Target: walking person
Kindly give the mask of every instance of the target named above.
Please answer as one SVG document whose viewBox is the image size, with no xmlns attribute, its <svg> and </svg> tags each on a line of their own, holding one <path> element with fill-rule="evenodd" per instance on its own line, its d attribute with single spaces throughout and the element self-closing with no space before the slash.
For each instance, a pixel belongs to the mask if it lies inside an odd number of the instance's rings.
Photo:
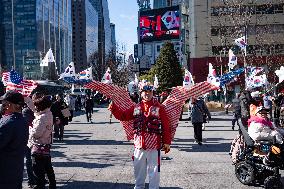
<svg viewBox="0 0 284 189">
<path fill-rule="evenodd" d="M 52 104 L 48 97 L 40 94 L 35 94 L 32 99 L 35 107 L 35 118 L 33 122 L 33 126 L 30 131 L 29 136 L 28 147 L 31 148 L 32 162 L 32 166 L 33 172 L 35 176 L 35 185 L 34 189 L 44 189 L 46 181 L 45 180 L 45 174 L 47 175 L 49 183 L 49 189 L 56 189 L 56 183 L 55 176 L 51 161 L 50 151 L 52 140 L 53 116 L 50 110 L 51 104 Z"/>
<path fill-rule="evenodd" d="M 92 113 L 94 105 L 93 100 L 88 96 L 86 96 L 84 107 L 85 107 L 85 111 L 87 119 L 87 122 L 91 122 L 92 124 Z"/>
<path fill-rule="evenodd" d="M 28 124 L 22 114 L 22 108 L 24 105 L 24 99 L 22 95 L 14 91 L 7 91 L 1 98 L 2 102 L 3 116 L 0 122 L 0 189 L 21 189 L 22 187 L 23 176 L 24 166 L 24 157 L 26 153 L 26 149 L 28 138 Z"/>
<path fill-rule="evenodd" d="M 53 115 L 54 127 L 54 137 L 57 139 L 62 141 L 63 140 L 64 130 L 64 126 L 68 124 L 68 117 L 64 117 L 62 110 L 68 108 L 67 104 L 64 102 L 59 94 L 57 94 L 55 98 L 56 98 L 56 101 L 52 103 L 52 104 L 50 109 Z"/>
<path fill-rule="evenodd" d="M 67 94 L 64 100 L 68 107 L 71 115 L 68 119 L 69 122 L 71 122 L 73 118 L 74 114 L 76 100 L 72 95 L 68 94 Z"/>
<path fill-rule="evenodd" d="M 191 119 L 194 129 L 194 134 L 195 142 L 199 144 L 200 145 L 202 145 L 202 124 L 204 123 L 204 119 L 205 119 L 205 121 L 207 116 L 210 120 L 211 119 L 211 115 L 205 103 L 202 98 L 198 98 L 198 99 L 193 98 L 192 101 Z"/>
<path fill-rule="evenodd" d="M 239 98 L 240 99 L 241 115 L 241 121 L 243 125 L 246 129 L 247 131 L 248 125 L 248 120 L 250 117 L 250 105 L 252 101 L 252 97 L 249 91 L 243 90 Z"/>
<path fill-rule="evenodd" d="M 153 99 L 153 85 L 146 85 L 141 87 L 141 95 L 142 101 L 127 110 L 123 111 L 114 103 L 110 104 L 109 108 L 113 114 L 118 120 L 125 121 L 134 120 L 134 126 L 125 132 L 134 132 L 134 145 L 135 147 L 133 157 L 134 168 L 135 184 L 135 189 L 145 189 L 145 180 L 148 172 L 149 180 L 149 189 L 159 189 L 160 177 L 161 148 L 166 153 L 170 152 L 171 136 L 169 123 L 168 116 L 163 105 L 162 105 L 157 101 Z"/>
<path fill-rule="evenodd" d="M 233 113 L 232 126 L 232 130 L 234 130 L 236 122 L 238 122 L 238 119 L 242 118 L 241 117 L 241 113 L 240 98 L 239 100 L 240 94 L 238 93 L 236 93 L 236 97 L 232 100 Z"/>
</svg>

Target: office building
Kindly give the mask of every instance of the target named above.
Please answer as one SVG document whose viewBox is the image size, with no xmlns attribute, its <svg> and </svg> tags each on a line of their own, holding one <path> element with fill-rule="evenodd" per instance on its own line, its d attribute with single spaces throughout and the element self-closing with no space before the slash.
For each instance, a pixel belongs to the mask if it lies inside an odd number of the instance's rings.
<svg viewBox="0 0 284 189">
<path fill-rule="evenodd" d="M 72 42 L 73 46 L 73 58 L 75 69 L 78 72 L 86 69 L 90 66 L 88 62 L 91 55 L 98 52 L 98 14 L 92 4 L 87 0 L 72 0 L 72 18 L 73 34 L 72 38 L 73 38 Z"/>
<path fill-rule="evenodd" d="M 71 1 L 67 0 L 43 0 L 29 1 L 25 0 L 21 1 L 17 0 L 1 0 L 0 26 L 0 31 L 3 35 L 0 36 L 1 65 L 4 70 L 9 70 L 13 67 L 19 72 L 23 74 L 26 79 L 41 79 L 41 70 L 39 66 L 40 61 L 44 56 L 47 51 L 51 48 L 55 58 L 57 70 L 59 74 L 72 59 L 72 46 L 71 42 L 72 38 L 71 7 Z"/>
</svg>

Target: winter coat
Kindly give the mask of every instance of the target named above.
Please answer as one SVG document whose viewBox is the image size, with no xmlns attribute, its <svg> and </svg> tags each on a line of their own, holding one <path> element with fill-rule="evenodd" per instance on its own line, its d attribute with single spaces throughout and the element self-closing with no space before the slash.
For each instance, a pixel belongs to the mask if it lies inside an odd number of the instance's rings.
<svg viewBox="0 0 284 189">
<path fill-rule="evenodd" d="M 68 106 L 70 111 L 71 110 L 75 110 L 75 103 L 76 99 L 75 98 L 71 96 L 67 96 L 65 99 L 65 102 Z"/>
<path fill-rule="evenodd" d="M 192 107 L 191 112 L 191 122 L 194 123 L 203 123 L 203 118 L 204 120 L 203 116 L 204 114 L 210 118 L 211 118 L 211 115 L 205 103 L 202 99 L 197 99 L 199 100 L 196 100 Z"/>
<path fill-rule="evenodd" d="M 35 118 L 33 122 L 33 126 L 32 129 L 30 129 L 28 145 L 30 148 L 32 145 L 33 144 L 50 144 L 52 141 L 53 121 L 53 117 L 52 113 L 49 108 L 46 109 L 40 112 L 35 113 Z"/>
<path fill-rule="evenodd" d="M 51 106 L 50 110 L 52 113 L 54 122 L 56 121 L 54 120 L 58 117 L 63 125 L 67 125 L 68 123 L 68 118 L 65 118 L 62 113 L 61 110 L 66 109 L 64 108 L 68 108 L 67 104 L 62 100 L 58 101 L 53 102 L 52 106 Z"/>
<path fill-rule="evenodd" d="M 21 187 L 23 178 L 24 163 L 24 159 L 26 148 L 28 137 L 28 125 L 25 119 L 21 113 L 14 113 L 7 115 L 3 115 L 3 117 L 0 121 L 0 189 L 17 189 Z"/>
<path fill-rule="evenodd" d="M 91 99 L 86 99 L 84 106 L 86 111 L 89 112 L 93 109 L 94 105 L 93 100 Z"/>
<path fill-rule="evenodd" d="M 282 135 L 278 132 L 276 127 L 273 126 L 272 122 L 263 118 L 255 116 L 252 116 L 248 121 L 248 133 L 251 138 L 255 141 L 260 140 L 270 140 L 272 141 L 276 136 L 276 142 L 282 144 L 283 140 Z"/>
</svg>

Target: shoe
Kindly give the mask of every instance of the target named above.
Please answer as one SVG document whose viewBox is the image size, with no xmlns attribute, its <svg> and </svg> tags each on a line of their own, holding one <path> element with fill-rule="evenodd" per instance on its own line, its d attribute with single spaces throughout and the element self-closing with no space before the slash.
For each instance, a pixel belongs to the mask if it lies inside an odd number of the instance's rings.
<svg viewBox="0 0 284 189">
<path fill-rule="evenodd" d="M 205 126 L 206 125 L 202 126 L 202 130 L 204 131 L 205 130 Z"/>
<path fill-rule="evenodd" d="M 198 146 L 199 144 L 201 147 L 202 143 L 203 142 L 198 142 Z"/>
</svg>

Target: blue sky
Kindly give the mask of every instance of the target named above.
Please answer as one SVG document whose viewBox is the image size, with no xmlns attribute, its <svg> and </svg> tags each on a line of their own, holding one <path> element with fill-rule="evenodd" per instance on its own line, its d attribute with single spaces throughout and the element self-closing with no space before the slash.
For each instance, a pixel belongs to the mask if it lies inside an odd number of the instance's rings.
<svg viewBox="0 0 284 189">
<path fill-rule="evenodd" d="M 126 52 L 127 51 L 133 54 L 133 45 L 137 43 L 137 39 L 138 13 L 138 9 L 137 0 L 108 0 L 109 12 L 110 17 L 110 21 L 115 24 L 116 30 L 116 39 L 119 45 L 124 44 L 126 48 Z"/>
</svg>

